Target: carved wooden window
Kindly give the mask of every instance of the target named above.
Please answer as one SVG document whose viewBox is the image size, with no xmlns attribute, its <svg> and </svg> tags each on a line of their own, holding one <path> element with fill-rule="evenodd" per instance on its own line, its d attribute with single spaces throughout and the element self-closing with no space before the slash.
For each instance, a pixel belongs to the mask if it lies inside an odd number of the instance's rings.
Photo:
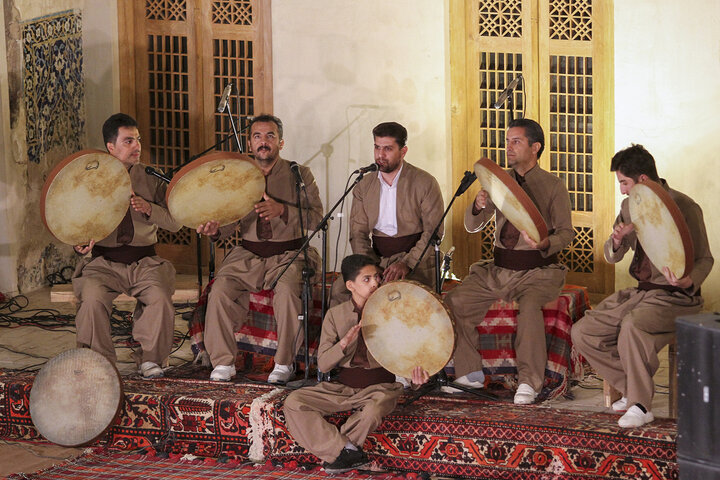
<svg viewBox="0 0 720 480">
<path fill-rule="evenodd" d="M 559 256 L 569 269 L 568 281 L 590 286 L 591 291 L 612 291 L 613 271 L 603 260 L 602 247 L 613 219 L 612 182 L 609 166 L 613 145 L 610 76 L 612 72 L 611 41 L 612 1 L 585 0 L 481 0 L 474 2 L 451 0 L 451 49 L 452 83 L 463 88 L 453 88 L 453 178 L 460 179 L 463 171 L 471 169 L 477 159 L 486 156 L 505 168 L 505 131 L 511 117 L 507 102 L 498 110 L 493 105 L 502 91 L 519 73 L 524 77 L 511 96 L 514 118 L 519 118 L 524 110 L 525 117 L 537 120 L 545 130 L 546 146 L 540 160 L 541 167 L 564 179 L 570 195 L 576 238 Z M 470 263 L 480 258 L 492 258 L 492 225 L 480 235 L 470 236 L 465 232 L 463 222 L 464 209 L 471 203 L 480 186 L 475 186 L 456 202 L 453 214 L 453 240 L 457 247 L 455 269 L 463 276 Z M 601 111 L 593 107 L 598 104 L 604 105 Z"/>
</svg>

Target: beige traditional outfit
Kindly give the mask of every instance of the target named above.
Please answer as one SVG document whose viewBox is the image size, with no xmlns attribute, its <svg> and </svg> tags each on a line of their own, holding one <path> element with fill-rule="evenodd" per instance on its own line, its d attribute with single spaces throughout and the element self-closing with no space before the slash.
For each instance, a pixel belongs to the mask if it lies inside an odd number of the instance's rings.
<svg viewBox="0 0 720 480">
<path fill-rule="evenodd" d="M 515 348 L 519 383 L 529 384 L 538 393 L 543 386 L 547 354 L 542 306 L 559 296 L 565 280 L 566 268 L 558 262 L 557 253 L 570 244 L 574 234 L 571 219 L 571 208 L 568 192 L 562 180 L 537 165 L 521 177 L 513 169 L 508 172 L 515 178 L 537 207 L 548 227 L 550 244 L 547 250 L 532 249 L 523 239 L 519 232 L 505 217 L 489 198 L 484 209 L 476 211 L 473 203 L 467 209 L 464 222 L 467 232 L 474 233 L 480 231 L 494 216 L 496 225 L 493 260 L 484 260 L 471 265 L 469 274 L 462 283 L 449 292 L 445 299 L 454 316 L 457 330 L 457 341 L 454 356 L 455 374 L 459 377 L 482 369 L 482 358 L 478 351 L 480 338 L 476 328 L 484 318 L 491 305 L 499 299 L 519 302 Z"/>
<path fill-rule="evenodd" d="M 660 270 L 649 261 L 634 231 L 624 237 L 618 250 L 614 250 L 611 236 L 604 245 L 605 258 L 610 263 L 618 263 L 631 248 L 635 252 L 630 267 L 630 273 L 638 282 L 638 286 L 621 290 L 612 294 L 591 310 L 586 311 L 585 316 L 573 326 L 571 333 L 573 344 L 603 378 L 626 397 L 628 406 L 638 403 L 650 410 L 654 391 L 653 377 L 659 367 L 658 352 L 675 337 L 675 317 L 700 312 L 703 302 L 699 288 L 713 267 L 714 260 L 710 251 L 701 208 L 688 196 L 669 188 L 665 181 L 661 179 L 661 184 L 668 192 L 679 208 L 688 226 L 694 249 L 694 268 L 690 274 L 693 284 L 687 290 L 670 285 Z M 629 210 L 629 199 L 625 198 L 614 225 L 632 223 Z"/>
<path fill-rule="evenodd" d="M 283 408 L 289 431 L 301 446 L 326 462 L 331 462 L 336 459 L 348 441 L 361 448 L 368 434 L 378 427 L 383 417 L 393 411 L 403 388 L 401 384 L 394 382 L 395 376 L 380 366 L 367 349 L 360 330 L 358 337 L 343 350 L 339 342 L 352 327 L 359 322 L 361 313 L 351 300 L 329 309 L 324 320 L 318 353 L 318 369 L 328 372 L 337 367 L 341 367 L 338 381 L 321 383 L 294 391 L 286 399 Z M 356 409 L 339 430 L 324 419 L 324 415 Z"/>
<path fill-rule="evenodd" d="M 158 179 L 145 173 L 145 164 L 135 164 L 129 170 L 132 188 L 136 196 L 142 197 L 152 205 L 150 217 L 130 207 L 121 224 L 108 236 L 95 244 L 90 258 L 83 258 L 78 265 L 73 276 L 73 290 L 79 302 L 76 318 L 77 342 L 79 347 L 89 347 L 102 354 L 114 363 L 116 359 L 109 320 L 113 301 L 121 292 L 135 297 L 138 301 L 133 320 L 132 337 L 141 344 L 142 352 L 142 362 L 151 362 L 160 365 L 169 356 L 172 345 L 174 326 L 174 308 L 172 302 L 175 279 L 175 269 L 171 263 L 155 254 L 158 227 L 175 232 L 182 227 L 172 219 L 165 202 L 166 184 Z"/>
<path fill-rule="evenodd" d="M 213 366 L 234 365 L 237 347 L 234 333 L 247 321 L 250 292 L 268 289 L 295 253 L 302 245 L 299 216 L 303 215 L 303 226 L 308 230 L 314 230 L 322 217 L 323 208 L 317 185 L 309 168 L 298 166 L 307 190 L 307 196 L 302 194 L 302 210 L 298 210 L 295 177 L 291 170 L 289 161 L 279 158 L 266 178 L 266 193 L 274 200 L 285 205 L 285 212 L 280 216 L 269 220 L 260 218 L 254 210 L 237 222 L 221 228 L 218 240 L 227 238 L 238 229 L 241 237 L 241 244 L 233 248 L 225 258 L 217 273 L 208 298 L 204 338 L 204 342 Z M 272 301 L 277 327 L 278 348 L 275 357 L 276 364 L 291 365 L 303 340 L 300 330 L 301 324 L 298 316 L 302 309 L 301 295 L 303 258 L 301 254 L 280 279 L 275 287 Z M 308 248 L 308 256 L 312 267 L 319 273 L 319 254 L 314 248 Z"/>
</svg>

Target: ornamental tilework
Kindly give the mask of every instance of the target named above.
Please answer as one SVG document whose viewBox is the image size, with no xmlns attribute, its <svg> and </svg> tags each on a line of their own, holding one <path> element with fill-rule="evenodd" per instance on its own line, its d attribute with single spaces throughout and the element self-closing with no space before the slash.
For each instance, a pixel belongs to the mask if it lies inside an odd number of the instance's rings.
<svg viewBox="0 0 720 480">
<path fill-rule="evenodd" d="M 55 148 L 60 147 L 68 153 L 82 149 L 85 139 L 85 108 L 84 99 L 85 91 L 83 69 L 82 34 L 82 20 L 80 12 L 66 11 L 54 15 L 38 18 L 25 22 L 22 28 L 24 73 L 23 78 L 23 93 L 27 115 L 26 122 L 26 136 L 28 161 L 40 164 L 46 153 Z"/>
</svg>

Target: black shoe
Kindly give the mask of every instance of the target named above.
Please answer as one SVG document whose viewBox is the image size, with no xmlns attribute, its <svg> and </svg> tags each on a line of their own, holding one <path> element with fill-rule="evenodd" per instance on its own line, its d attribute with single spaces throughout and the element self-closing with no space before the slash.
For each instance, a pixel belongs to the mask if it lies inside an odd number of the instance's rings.
<svg viewBox="0 0 720 480">
<path fill-rule="evenodd" d="M 360 450 L 350 450 L 344 447 L 337 458 L 332 463 L 324 462 L 323 467 L 327 473 L 333 474 L 346 472 L 367 465 L 370 461 L 366 454 Z"/>
</svg>

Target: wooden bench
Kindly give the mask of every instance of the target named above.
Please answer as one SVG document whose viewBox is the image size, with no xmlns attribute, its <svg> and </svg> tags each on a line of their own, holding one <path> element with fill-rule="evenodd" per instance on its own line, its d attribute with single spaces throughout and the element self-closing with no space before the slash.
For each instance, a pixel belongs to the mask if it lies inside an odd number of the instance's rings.
<svg viewBox="0 0 720 480">
<path fill-rule="evenodd" d="M 196 282 L 188 281 L 177 281 L 172 298 L 173 303 L 196 303 L 199 297 L 198 286 Z M 77 299 L 74 294 L 72 284 L 58 284 L 51 287 L 50 300 L 53 303 L 68 303 L 77 304 Z M 134 298 L 125 294 L 120 294 L 115 300 L 115 302 L 134 302 Z"/>
<path fill-rule="evenodd" d="M 677 383 L 676 342 L 674 338 L 668 345 L 668 378 L 669 386 L 668 409 L 669 415 L 674 418 L 677 418 L 678 414 Z M 607 381 L 603 380 L 603 393 L 606 408 L 610 408 L 613 402 L 621 398 L 621 393 L 614 389 Z"/>
</svg>

